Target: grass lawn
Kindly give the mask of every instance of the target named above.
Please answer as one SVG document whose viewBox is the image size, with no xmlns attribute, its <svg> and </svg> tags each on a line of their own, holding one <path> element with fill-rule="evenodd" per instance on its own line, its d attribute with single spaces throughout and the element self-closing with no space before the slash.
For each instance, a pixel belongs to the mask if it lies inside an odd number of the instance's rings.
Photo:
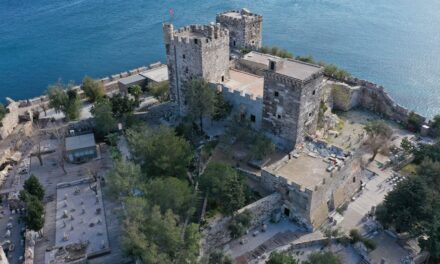
<svg viewBox="0 0 440 264">
<path fill-rule="evenodd" d="M 417 167 L 419 166 L 415 165 L 417 164 L 411 163 L 407 165 L 400 170 L 400 173 L 403 175 L 407 176 L 411 176 L 416 175 L 417 171 Z"/>
</svg>

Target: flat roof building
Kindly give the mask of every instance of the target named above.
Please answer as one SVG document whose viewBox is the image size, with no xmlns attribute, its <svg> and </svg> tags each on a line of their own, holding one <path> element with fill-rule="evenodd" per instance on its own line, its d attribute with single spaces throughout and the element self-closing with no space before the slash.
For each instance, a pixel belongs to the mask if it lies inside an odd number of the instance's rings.
<svg viewBox="0 0 440 264">
<path fill-rule="evenodd" d="M 65 145 L 66 157 L 69 162 L 74 163 L 82 163 L 97 157 L 98 155 L 97 148 L 93 132 L 88 134 L 66 137 L 65 141 Z"/>
<path fill-rule="evenodd" d="M 258 129 L 261 127 L 263 104 L 263 100 L 264 78 L 256 75 L 234 69 L 230 69 L 229 73 L 231 77 L 224 82 L 217 84 L 218 89 L 221 90 L 226 101 L 233 105 L 233 110 L 236 115 L 240 116 L 240 118 L 249 122 L 254 128 Z"/>
<path fill-rule="evenodd" d="M 323 68 L 320 66 L 296 60 L 290 59 L 286 59 L 278 57 L 273 55 L 256 52 L 252 51 L 244 55 L 240 62 L 252 64 L 256 67 L 262 70 L 266 70 L 270 68 L 271 62 L 275 62 L 278 67 L 274 68 L 275 72 L 286 76 L 294 78 L 298 80 L 305 81 L 311 78 L 315 75 L 323 71 Z"/>
<path fill-rule="evenodd" d="M 361 178 L 361 169 L 359 160 L 346 154 L 341 155 L 342 151 L 338 149 L 338 155 L 323 157 L 317 152 L 305 148 L 301 151 L 293 155 L 290 154 L 278 162 L 264 168 L 261 175 L 261 184 L 271 191 L 279 191 L 283 196 L 283 203 L 282 212 L 289 218 L 302 224 L 306 227 L 311 230 L 318 228 L 328 219 L 330 213 L 350 200 L 355 192 L 359 189 L 362 183 Z M 337 148 L 321 143 L 307 142 L 307 144 L 311 144 L 316 148 L 321 148 L 326 149 L 326 152 L 335 153 Z"/>
</svg>

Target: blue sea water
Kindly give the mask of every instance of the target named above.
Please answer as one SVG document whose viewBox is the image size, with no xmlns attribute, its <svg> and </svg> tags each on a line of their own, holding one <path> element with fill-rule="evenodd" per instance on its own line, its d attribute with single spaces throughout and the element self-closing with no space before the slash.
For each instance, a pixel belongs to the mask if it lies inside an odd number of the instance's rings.
<svg viewBox="0 0 440 264">
<path fill-rule="evenodd" d="M 202 0 L 185 1 L 181 0 L 132 0 L 128 1 L 116 0 L 0 0 L 0 98 L 9 97 L 20 99 L 41 95 L 49 84 L 59 80 L 80 82 L 85 75 L 100 77 L 137 67 L 165 58 L 162 38 L 161 23 L 169 19 L 168 10 L 174 7 L 175 13 L 173 20 L 177 27 L 190 23 L 207 23 L 215 19 L 215 14 L 223 10 L 245 7 L 264 15 L 264 44 L 281 46 L 298 55 L 312 55 L 318 60 L 334 63 L 346 69 L 354 75 L 384 85 L 394 99 L 405 106 L 428 116 L 440 113 L 440 0 L 294 0 L 228 0 L 224 1 Z"/>
</svg>

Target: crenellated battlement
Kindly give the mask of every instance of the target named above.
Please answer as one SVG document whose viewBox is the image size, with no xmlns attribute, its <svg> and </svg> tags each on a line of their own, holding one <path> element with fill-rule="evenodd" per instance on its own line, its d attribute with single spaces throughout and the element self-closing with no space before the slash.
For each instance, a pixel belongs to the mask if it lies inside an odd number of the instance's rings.
<svg viewBox="0 0 440 264">
<path fill-rule="evenodd" d="M 245 9 L 240 9 L 242 10 L 230 10 L 222 12 L 217 14 L 216 17 L 224 21 L 236 22 L 245 20 L 251 22 L 261 22 L 263 18 L 262 17 L 262 16 L 251 12 Z"/>
<path fill-rule="evenodd" d="M 166 33 L 169 41 L 176 42 L 176 43 L 193 44 L 201 45 L 219 40 L 226 40 L 229 35 L 229 31 L 225 28 L 218 24 L 205 25 L 197 24 L 186 26 L 173 31 L 170 30 Z M 164 28 L 168 26 L 170 25 L 164 24 Z"/>
</svg>

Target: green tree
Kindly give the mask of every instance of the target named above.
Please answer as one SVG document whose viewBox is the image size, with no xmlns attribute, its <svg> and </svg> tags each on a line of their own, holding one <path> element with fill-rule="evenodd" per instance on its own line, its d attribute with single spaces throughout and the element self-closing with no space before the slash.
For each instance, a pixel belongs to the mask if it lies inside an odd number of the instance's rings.
<svg viewBox="0 0 440 264">
<path fill-rule="evenodd" d="M 158 83 L 151 83 L 148 85 L 148 89 L 149 93 L 155 97 L 155 98 L 161 102 L 163 102 L 169 100 L 169 83 L 167 82 L 162 82 Z"/>
<path fill-rule="evenodd" d="M 430 125 L 430 131 L 431 135 L 435 138 L 440 138 L 440 115 L 435 115 Z"/>
<path fill-rule="evenodd" d="M 79 118 L 80 114 L 81 106 L 81 102 L 76 90 L 70 89 L 66 92 L 68 98 L 65 107 L 64 115 L 65 114 L 67 120 L 76 120 Z"/>
<path fill-rule="evenodd" d="M 440 259 L 440 223 L 438 218 L 437 216 L 431 224 L 430 224 L 428 229 L 426 239 L 425 237 L 419 238 L 419 244 L 423 250 L 429 251 L 430 255 L 430 256 L 433 261 L 432 263 L 439 263 L 435 261 Z"/>
<path fill-rule="evenodd" d="M 34 231 L 38 231 L 42 229 L 44 225 L 44 207 L 41 201 L 36 197 L 31 195 L 29 199 L 27 200 L 26 205 L 26 212 L 24 217 L 23 218 L 26 227 Z"/>
<path fill-rule="evenodd" d="M 392 129 L 382 120 L 376 120 L 368 123 L 365 127 L 365 129 L 369 137 L 366 143 L 373 153 L 373 155 L 370 159 L 370 161 L 373 161 L 380 150 L 386 148 L 391 137 L 393 133 Z"/>
<path fill-rule="evenodd" d="M 119 198 L 125 196 L 131 196 L 138 190 L 142 190 L 146 181 L 142 179 L 142 175 L 140 167 L 132 162 L 128 161 L 116 160 L 113 168 L 106 177 L 107 187 L 109 195 L 113 198 Z"/>
<path fill-rule="evenodd" d="M 194 263 L 198 254 L 198 243 L 199 239 L 198 226 L 194 224 L 190 224 L 187 228 L 183 229 L 177 220 L 179 218 L 169 210 L 162 214 L 160 208 L 156 206 L 151 207 L 145 198 L 141 197 L 130 197 L 126 202 L 126 214 L 124 222 L 124 230 L 122 242 L 125 254 L 135 259 L 137 258 L 143 263 L 149 264 L 164 263 L 173 263 L 176 259 L 178 263 Z"/>
<path fill-rule="evenodd" d="M 412 143 L 411 143 L 407 137 L 404 137 L 401 142 L 400 147 L 407 153 L 412 153 L 414 151 L 414 147 Z"/>
<path fill-rule="evenodd" d="M 111 103 L 107 100 L 106 99 L 102 99 L 97 101 L 91 110 L 91 112 L 95 119 L 95 130 L 98 137 L 103 138 L 106 136 L 116 128 L 117 122 L 115 118 L 113 116 Z"/>
<path fill-rule="evenodd" d="M 245 185 L 243 180 L 236 170 L 227 164 L 216 162 L 210 162 L 200 178 L 199 183 L 200 188 L 208 194 L 209 200 L 211 207 L 219 207 L 224 214 L 231 215 L 237 210 L 245 205 Z"/>
<path fill-rule="evenodd" d="M 1 103 L 0 104 L 0 121 L 3 120 L 3 119 L 6 115 L 7 114 L 7 110 L 5 106 Z"/>
<path fill-rule="evenodd" d="M 408 125 L 408 129 L 415 132 L 419 132 L 423 123 L 424 120 L 418 115 L 413 111 L 409 113 L 407 121 Z"/>
<path fill-rule="evenodd" d="M 225 101 L 224 96 L 222 92 L 217 92 L 215 93 L 214 104 L 214 111 L 212 116 L 213 120 L 221 120 L 225 118 L 231 113 L 232 109 L 232 105 Z"/>
<path fill-rule="evenodd" d="M 101 81 L 97 81 L 88 76 L 87 76 L 83 79 L 82 83 L 81 88 L 84 92 L 91 102 L 95 102 L 99 99 L 104 97 L 105 95 L 105 89 L 104 85 Z"/>
<path fill-rule="evenodd" d="M 272 142 L 272 141 L 262 134 L 258 133 L 259 134 L 256 134 L 252 144 L 251 145 L 250 149 L 252 154 L 252 158 L 258 160 L 262 160 L 273 153 L 275 150 L 275 146 Z"/>
<path fill-rule="evenodd" d="M 180 178 L 185 178 L 187 175 L 187 169 L 193 157 L 191 147 L 187 141 L 180 137 L 176 136 L 175 131 L 171 128 L 163 126 L 154 129 L 143 127 L 127 130 L 127 139 L 131 148 L 134 158 L 142 167 L 149 177 L 174 176 Z"/>
<path fill-rule="evenodd" d="M 125 115 L 129 115 L 132 114 L 136 106 L 136 102 L 128 97 L 126 96 L 122 96 L 121 94 L 117 94 L 110 98 L 110 100 L 112 107 L 112 111 L 115 118 L 119 119 L 125 116 Z"/>
<path fill-rule="evenodd" d="M 244 235 L 250 226 L 252 219 L 252 214 L 248 211 L 247 210 L 239 214 L 234 216 L 228 226 L 229 231 L 232 238 L 238 238 Z"/>
<path fill-rule="evenodd" d="M 322 252 L 317 253 L 313 253 L 309 255 L 308 259 L 309 260 L 304 263 L 306 264 L 341 264 L 341 262 L 339 258 L 337 256 L 330 252 Z"/>
<path fill-rule="evenodd" d="M 67 104 L 68 98 L 66 93 L 65 90 L 71 86 L 65 86 L 60 82 L 57 83 L 49 86 L 47 91 L 46 92 L 47 95 L 49 100 L 49 107 L 53 108 L 58 112 L 64 112 L 65 110 L 65 105 Z"/>
<path fill-rule="evenodd" d="M 425 221 L 430 221 L 433 212 L 431 206 L 435 204 L 433 198 L 425 182 L 419 177 L 411 177 L 397 185 L 395 190 L 387 194 L 382 205 L 378 206 L 376 213 L 377 218 L 385 227 L 394 226 L 398 232 L 404 232 L 419 233 L 422 226 L 419 224 Z"/>
<path fill-rule="evenodd" d="M 427 158 L 423 160 L 423 162 L 418 166 L 417 167 L 417 173 L 418 175 L 422 175 L 425 181 L 431 186 L 440 186 L 440 162 L 438 161 L 432 161 L 431 159 Z"/>
<path fill-rule="evenodd" d="M 293 257 L 293 256 L 286 252 L 281 252 L 273 251 L 270 255 L 269 259 L 266 262 L 266 264 L 299 264 L 299 261 Z"/>
<path fill-rule="evenodd" d="M 142 93 L 142 88 L 138 85 L 134 85 L 128 88 L 128 92 L 134 97 L 136 102 L 140 101 L 139 100 L 139 98 Z"/>
<path fill-rule="evenodd" d="M 185 229 L 184 238 L 184 242 L 181 249 L 180 249 L 177 263 L 198 263 L 197 261 L 199 254 L 199 242 L 201 238 L 201 236 L 199 232 L 199 226 L 196 224 L 192 223 Z"/>
<path fill-rule="evenodd" d="M 195 120 L 199 120 L 200 131 L 203 133 L 203 117 L 211 117 L 214 112 L 215 93 L 213 89 L 209 87 L 209 84 L 205 80 L 201 79 L 195 79 L 188 82 L 186 86 L 186 92 L 185 96 L 188 108 L 188 112 L 191 117 Z"/>
<path fill-rule="evenodd" d="M 154 179 L 146 185 L 145 191 L 147 199 L 153 204 L 160 206 L 162 213 L 169 209 L 178 214 L 182 219 L 191 213 L 194 209 L 193 205 L 195 197 L 192 190 L 187 181 L 181 180 L 177 178 L 171 177 L 166 177 L 164 178 L 158 178 Z"/>
<path fill-rule="evenodd" d="M 73 85 L 72 83 L 65 85 L 60 82 L 49 86 L 46 93 L 49 99 L 49 107 L 54 108 L 58 112 L 63 112 L 67 120 L 75 120 L 79 118 L 81 106 L 81 102 L 79 97 L 76 92 L 76 90 L 72 89 Z"/>
<path fill-rule="evenodd" d="M 45 192 L 43 187 L 36 176 L 32 174 L 28 179 L 24 181 L 24 183 L 23 187 L 25 191 L 31 195 L 35 196 L 39 201 L 42 201 L 44 197 Z"/>
<path fill-rule="evenodd" d="M 215 251 L 209 255 L 208 262 L 208 264 L 232 264 L 234 263 L 231 257 L 226 255 L 221 251 Z"/>
<path fill-rule="evenodd" d="M 430 159 L 433 161 L 440 161 L 440 141 L 434 144 L 418 144 L 417 148 L 413 151 L 414 157 L 414 163 L 419 164 L 424 160 L 426 159 Z"/>
</svg>

